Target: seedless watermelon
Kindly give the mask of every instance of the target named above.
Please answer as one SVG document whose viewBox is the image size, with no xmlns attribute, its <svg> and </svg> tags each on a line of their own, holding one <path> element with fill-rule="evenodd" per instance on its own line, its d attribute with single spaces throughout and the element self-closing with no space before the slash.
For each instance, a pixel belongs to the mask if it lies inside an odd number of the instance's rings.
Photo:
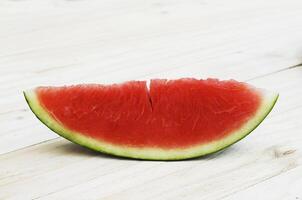
<svg viewBox="0 0 302 200">
<path fill-rule="evenodd" d="M 186 78 L 186 79 L 171 80 L 157 79 L 151 80 L 148 88 L 145 81 L 131 81 L 120 84 L 105 85 L 93 84 L 58 87 L 40 87 L 24 92 L 26 100 L 34 114 L 49 128 L 63 137 L 73 142 L 97 151 L 120 156 L 143 159 L 168 160 L 186 159 L 216 152 L 240 140 L 256 128 L 272 109 L 278 97 L 277 94 L 258 89 L 244 83 L 232 80 L 226 81 L 220 81 L 216 79 L 199 80 Z"/>
</svg>

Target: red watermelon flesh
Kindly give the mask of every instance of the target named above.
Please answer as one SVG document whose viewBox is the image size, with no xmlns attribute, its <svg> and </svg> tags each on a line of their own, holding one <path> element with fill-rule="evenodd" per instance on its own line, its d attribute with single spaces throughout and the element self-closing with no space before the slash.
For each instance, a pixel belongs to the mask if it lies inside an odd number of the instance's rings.
<svg viewBox="0 0 302 200">
<path fill-rule="evenodd" d="M 215 79 L 200 80 L 194 79 L 183 79 L 175 80 L 155 79 L 150 82 L 150 91 L 144 81 L 132 81 L 121 84 L 105 85 L 92 84 L 88 85 L 78 85 L 66 87 L 40 87 L 35 90 L 39 101 L 43 108 L 60 124 L 68 129 L 93 139 L 119 146 L 144 148 L 181 149 L 212 142 L 226 137 L 241 127 L 255 115 L 262 102 L 262 92 L 244 83 L 232 80 L 228 81 L 219 81 Z"/>
</svg>

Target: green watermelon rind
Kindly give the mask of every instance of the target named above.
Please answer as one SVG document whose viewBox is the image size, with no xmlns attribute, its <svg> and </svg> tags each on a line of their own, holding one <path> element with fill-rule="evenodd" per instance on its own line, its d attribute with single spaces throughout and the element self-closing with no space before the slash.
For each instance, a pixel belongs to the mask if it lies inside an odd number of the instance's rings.
<svg viewBox="0 0 302 200">
<path fill-rule="evenodd" d="M 195 145 L 192 147 L 176 149 L 163 149 L 155 147 L 156 148 L 141 148 L 118 145 L 111 144 L 107 142 L 100 141 L 80 134 L 80 133 L 70 130 L 51 116 L 41 105 L 34 90 L 29 90 L 24 92 L 23 92 L 26 100 L 31 110 L 41 122 L 54 132 L 72 142 L 96 151 L 117 156 L 131 158 L 149 160 L 183 160 L 203 156 L 220 151 L 228 147 L 242 139 L 251 133 L 266 117 L 272 109 L 277 101 L 279 95 L 275 93 L 262 92 L 262 102 L 255 115 L 240 128 L 224 138 L 205 144 Z"/>
</svg>

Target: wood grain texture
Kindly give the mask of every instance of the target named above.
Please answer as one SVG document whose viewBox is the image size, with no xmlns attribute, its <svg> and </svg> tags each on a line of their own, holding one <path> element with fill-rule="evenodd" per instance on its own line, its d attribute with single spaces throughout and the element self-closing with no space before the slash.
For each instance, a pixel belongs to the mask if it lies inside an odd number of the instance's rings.
<svg viewBox="0 0 302 200">
<path fill-rule="evenodd" d="M 5 0 L 0 2 L 0 129 L 0 199 L 163 199 L 301 199 L 302 173 L 301 169 L 302 127 L 302 37 L 301 14 L 302 4 L 300 0 L 263 0 L 245 1 L 235 0 L 221 1 L 173 0 L 163 1 L 151 0 L 146 2 L 137 0 L 128 1 L 114 0 L 97 1 L 73 0 L 19 1 Z M 247 81 L 253 85 L 280 92 L 280 98 L 272 114 L 249 137 L 225 151 L 198 159 L 181 162 L 160 162 L 120 159 L 89 151 L 59 138 L 36 120 L 24 101 L 22 90 L 41 85 L 56 85 L 93 82 L 100 83 L 119 82 L 132 79 L 146 79 L 154 77 L 177 78 L 186 76 L 199 78 L 216 77 L 224 79 L 232 78 Z"/>
</svg>

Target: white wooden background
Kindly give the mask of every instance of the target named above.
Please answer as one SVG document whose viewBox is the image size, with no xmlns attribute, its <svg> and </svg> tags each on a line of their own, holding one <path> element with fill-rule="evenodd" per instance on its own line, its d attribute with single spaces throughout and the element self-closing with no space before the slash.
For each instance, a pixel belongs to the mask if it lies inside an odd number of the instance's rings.
<svg viewBox="0 0 302 200">
<path fill-rule="evenodd" d="M 249 1 L 233 0 L 82 0 L 0 0 L 0 185 L 0 199 L 57 199 L 106 200 L 135 199 L 226 199 L 293 200 L 302 199 L 302 18 L 302 0 L 253 0 Z M 176 78 L 181 77 L 195 77 L 199 78 L 216 77 L 223 79 L 233 78 L 275 91 L 280 92 L 280 99 L 270 116 L 250 136 L 223 152 L 193 160 L 174 162 L 138 161 L 111 157 L 87 150 L 60 138 L 40 123 L 29 110 L 22 96 L 22 90 L 41 85 L 56 85 L 93 82 L 100 83 L 119 82 L 134 79 L 147 79 L 154 77 Z"/>
</svg>

